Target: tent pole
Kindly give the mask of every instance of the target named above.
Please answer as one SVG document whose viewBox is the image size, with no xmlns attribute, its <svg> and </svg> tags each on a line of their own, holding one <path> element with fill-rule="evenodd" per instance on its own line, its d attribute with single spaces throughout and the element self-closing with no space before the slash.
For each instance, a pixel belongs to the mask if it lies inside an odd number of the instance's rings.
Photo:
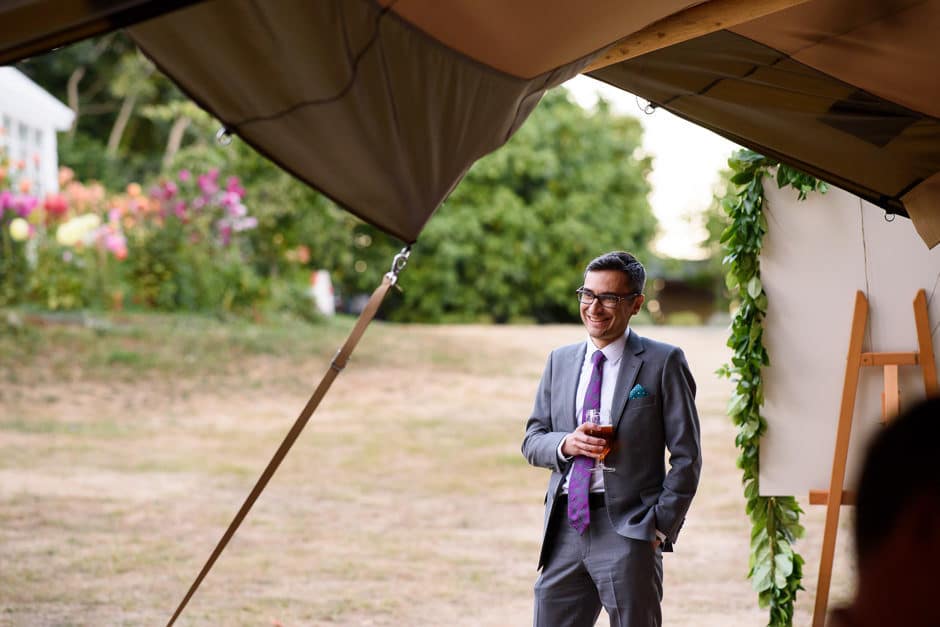
<svg viewBox="0 0 940 627">
<path fill-rule="evenodd" d="M 397 283 L 398 275 L 406 265 L 411 249 L 410 245 L 400 251 L 394 258 L 390 271 L 384 275 L 382 282 L 373 293 L 346 340 L 337 352 L 318 386 L 256 483 L 167 624 L 168 627 L 173 625 L 235 533 L 257 499 L 259 497 L 320 403 L 338 374 L 344 369 L 351 354 L 378 310 L 390 288 Z"/>
<path fill-rule="evenodd" d="M 603 51 L 582 73 L 588 73 L 663 48 L 741 24 L 804 3 L 809 0 L 713 0 L 689 8 L 662 19 L 616 42 Z"/>
</svg>

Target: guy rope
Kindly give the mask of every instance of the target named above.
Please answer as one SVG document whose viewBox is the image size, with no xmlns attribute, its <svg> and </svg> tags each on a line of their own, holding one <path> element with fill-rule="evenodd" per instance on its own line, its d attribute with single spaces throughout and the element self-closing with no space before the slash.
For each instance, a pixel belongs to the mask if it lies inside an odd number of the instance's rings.
<svg viewBox="0 0 940 627">
<path fill-rule="evenodd" d="M 410 255 L 411 249 L 410 245 L 401 250 L 394 258 L 389 272 L 385 274 L 381 283 L 374 291 L 345 342 L 337 352 L 318 386 L 247 497 L 169 621 L 167 627 L 172 626 L 211 569 L 270 480 L 324 397 L 334 380 L 345 367 L 351 354 L 377 312 L 389 289 L 397 284 L 398 276 L 405 266 Z"/>
</svg>

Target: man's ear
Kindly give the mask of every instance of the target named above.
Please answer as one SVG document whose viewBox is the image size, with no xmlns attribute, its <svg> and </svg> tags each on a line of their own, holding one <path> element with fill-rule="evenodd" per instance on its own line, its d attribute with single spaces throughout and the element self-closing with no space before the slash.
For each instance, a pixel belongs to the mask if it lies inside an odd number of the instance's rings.
<svg viewBox="0 0 940 627">
<path fill-rule="evenodd" d="M 645 295 L 641 294 L 635 299 L 633 310 L 631 315 L 635 315 L 638 314 L 642 306 L 645 301 Z"/>
</svg>

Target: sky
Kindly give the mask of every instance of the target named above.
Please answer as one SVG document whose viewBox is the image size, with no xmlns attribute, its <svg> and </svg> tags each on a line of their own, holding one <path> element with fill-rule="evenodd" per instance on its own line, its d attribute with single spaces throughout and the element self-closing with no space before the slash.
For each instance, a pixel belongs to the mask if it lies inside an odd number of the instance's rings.
<svg viewBox="0 0 940 627">
<path fill-rule="evenodd" d="M 644 127 L 643 149 L 653 160 L 653 169 L 648 179 L 652 188 L 649 200 L 653 210 L 660 223 L 660 233 L 653 245 L 659 253 L 666 256 L 691 259 L 701 258 L 703 253 L 697 244 L 705 238 L 704 228 L 693 220 L 709 206 L 722 169 L 727 168 L 727 159 L 738 146 L 714 133 L 683 120 L 664 110 L 657 109 L 653 114 L 645 114 L 641 109 L 645 102 L 628 93 L 580 74 L 564 84 L 578 103 L 585 108 L 592 108 L 600 96 L 610 103 L 612 111 L 638 118 Z"/>
</svg>

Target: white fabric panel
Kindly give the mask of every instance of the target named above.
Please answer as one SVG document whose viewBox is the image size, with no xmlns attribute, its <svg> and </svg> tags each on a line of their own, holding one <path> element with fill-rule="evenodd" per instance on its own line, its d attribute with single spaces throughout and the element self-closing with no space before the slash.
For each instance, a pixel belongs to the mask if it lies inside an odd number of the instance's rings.
<svg viewBox="0 0 940 627">
<path fill-rule="evenodd" d="M 764 337 L 772 366 L 764 370 L 765 401 L 764 412 L 769 428 L 761 444 L 760 486 L 762 495 L 793 495 L 806 500 L 810 489 L 828 489 L 830 478 L 856 289 L 868 294 L 869 320 L 863 351 L 896 352 L 918 350 L 912 303 L 918 289 L 927 290 L 928 312 L 932 329 L 940 320 L 940 298 L 933 297 L 940 271 L 940 249 L 928 250 L 907 218 L 886 223 L 882 210 L 834 187 L 826 195 L 815 194 L 800 203 L 791 189 L 778 190 L 775 183 L 765 180 L 768 232 L 761 258 L 762 279 L 769 301 Z M 883 372 L 881 367 L 861 370 L 847 470 L 846 488 L 852 488 L 869 438 L 880 425 Z M 900 367 L 902 408 L 924 397 L 920 368 Z M 934 333 L 934 352 L 939 353 Z"/>
</svg>

